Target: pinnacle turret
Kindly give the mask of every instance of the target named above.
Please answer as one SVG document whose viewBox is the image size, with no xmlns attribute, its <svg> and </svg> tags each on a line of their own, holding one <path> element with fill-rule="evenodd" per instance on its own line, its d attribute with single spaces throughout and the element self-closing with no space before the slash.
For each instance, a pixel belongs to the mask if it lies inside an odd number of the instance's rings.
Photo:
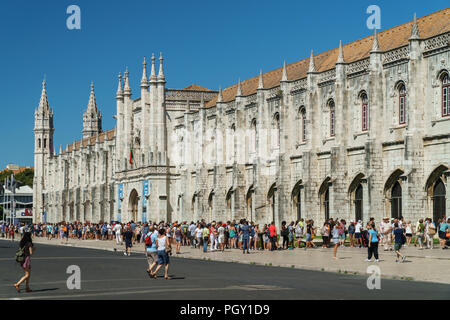
<svg viewBox="0 0 450 320">
<path fill-rule="evenodd" d="M 147 64 L 146 59 L 144 56 L 143 67 L 143 72 L 141 82 L 141 88 L 148 88 L 148 84 L 147 75 L 146 66 Z"/>
<path fill-rule="evenodd" d="M 236 96 L 242 96 L 241 82 L 239 77 L 237 91 Z"/>
<path fill-rule="evenodd" d="M 310 58 L 309 65 L 308 73 L 311 73 L 316 72 L 314 61 L 313 49 L 312 51 L 311 49 L 311 54 Z"/>
<path fill-rule="evenodd" d="M 122 77 L 121 73 L 119 73 L 118 78 L 119 79 L 118 84 L 118 89 L 116 94 L 116 98 L 119 99 L 123 98 L 123 94 L 122 81 Z"/>
<path fill-rule="evenodd" d="M 129 83 L 129 74 L 128 67 L 126 68 L 125 77 L 124 94 L 124 95 L 129 96 L 131 95 L 131 89 Z"/>
<path fill-rule="evenodd" d="M 87 111 L 92 113 L 92 112 L 96 113 L 98 112 L 95 95 L 94 88 L 94 84 L 92 81 L 91 86 L 91 88 L 89 100 L 88 104 Z"/>
<path fill-rule="evenodd" d="M 163 67 L 163 60 L 164 60 L 162 55 L 162 51 L 160 54 L 160 59 L 159 57 L 160 62 L 160 66 L 158 76 L 158 81 L 165 81 L 165 77 Z"/>
<path fill-rule="evenodd" d="M 259 78 L 258 89 L 264 89 L 263 75 L 262 70 L 261 68 L 260 71 Z"/>
<path fill-rule="evenodd" d="M 377 31 L 375 28 L 373 42 L 371 52 L 376 52 L 380 51 L 378 39 Z"/>
<path fill-rule="evenodd" d="M 339 53 L 338 58 L 336 63 L 338 64 L 342 63 L 346 63 L 345 62 L 343 51 L 342 41 L 340 39 L 339 49 Z"/>
<path fill-rule="evenodd" d="M 420 39 L 419 27 L 418 26 L 416 17 L 416 13 L 414 13 L 414 17 L 412 26 L 410 39 Z"/>
<path fill-rule="evenodd" d="M 155 68 L 155 56 L 156 55 L 152 54 L 152 59 L 151 74 L 149 79 L 150 83 L 158 81 L 157 80 L 157 78 Z"/>
<path fill-rule="evenodd" d="M 48 99 L 47 98 L 46 86 L 46 82 L 47 81 L 43 80 L 42 85 L 42 89 L 38 111 L 40 113 L 48 114 L 50 110 L 49 107 Z"/>
<path fill-rule="evenodd" d="M 222 102 L 223 100 L 222 94 L 222 90 L 221 85 L 219 88 L 219 92 L 217 102 Z"/>
<path fill-rule="evenodd" d="M 288 79 L 287 75 L 286 62 L 284 61 L 282 72 L 282 76 L 281 81 L 287 81 Z"/>
</svg>

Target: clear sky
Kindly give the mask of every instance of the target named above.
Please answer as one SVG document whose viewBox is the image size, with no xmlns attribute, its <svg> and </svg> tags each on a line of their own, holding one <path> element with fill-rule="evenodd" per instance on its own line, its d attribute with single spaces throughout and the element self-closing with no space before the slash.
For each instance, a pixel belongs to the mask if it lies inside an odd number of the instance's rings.
<svg viewBox="0 0 450 320">
<path fill-rule="evenodd" d="M 168 88 L 183 88 L 193 83 L 217 90 L 219 86 L 226 87 L 236 82 L 238 78 L 246 79 L 258 74 L 259 70 L 268 71 L 280 67 L 284 60 L 289 63 L 308 57 L 311 49 L 318 53 L 338 46 L 339 40 L 347 43 L 372 34 L 366 25 L 368 6 L 375 4 L 381 8 L 381 30 L 410 21 L 415 11 L 419 17 L 447 7 L 448 0 L 419 1 L 413 0 L 390 1 L 360 0 L 330 1 L 274 0 L 199 0 L 189 1 L 167 0 L 129 0 L 125 1 L 81 0 L 0 1 L 0 96 L 0 127 L 2 132 L 0 142 L 0 170 L 10 163 L 33 166 L 34 130 L 34 110 L 38 107 L 44 73 L 47 80 L 47 89 L 50 106 L 54 111 L 54 145 L 59 153 L 59 147 L 80 139 L 82 134 L 82 113 L 87 107 L 91 81 L 94 81 L 97 103 L 103 115 L 103 130 L 109 130 L 115 126 L 115 94 L 117 87 L 117 75 L 129 66 L 133 98 L 139 97 L 143 57 L 162 51 L 165 59 L 165 71 Z M 69 16 L 66 12 L 68 5 L 77 4 L 81 10 L 81 30 L 67 30 L 66 21 Z"/>
</svg>

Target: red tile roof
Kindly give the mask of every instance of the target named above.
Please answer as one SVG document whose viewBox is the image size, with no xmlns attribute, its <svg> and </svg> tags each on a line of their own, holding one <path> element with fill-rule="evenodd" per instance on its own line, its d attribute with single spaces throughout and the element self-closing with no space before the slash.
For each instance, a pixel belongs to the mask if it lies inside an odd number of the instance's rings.
<svg viewBox="0 0 450 320">
<path fill-rule="evenodd" d="M 417 19 L 421 39 L 429 38 L 450 31 L 450 8 L 446 8 L 423 17 Z M 408 44 L 408 40 L 411 34 L 412 21 L 378 33 L 378 37 L 379 47 L 381 51 L 388 51 Z M 369 57 L 372 45 L 374 34 L 365 38 L 343 45 L 344 58 L 346 63 L 354 62 Z M 328 51 L 314 55 L 314 61 L 316 72 L 322 72 L 334 68 L 338 57 L 339 48 L 337 47 Z M 310 57 L 287 65 L 287 70 L 288 80 L 296 80 L 306 77 L 309 65 Z M 271 88 L 279 85 L 282 75 L 282 67 L 277 69 L 263 74 L 264 88 Z M 241 82 L 241 89 L 244 96 L 256 93 L 258 85 L 259 75 Z M 223 90 L 222 94 L 223 102 L 228 102 L 234 100 L 237 92 L 237 83 Z M 206 104 L 206 107 L 211 107 L 216 105 L 218 95 Z"/>
</svg>

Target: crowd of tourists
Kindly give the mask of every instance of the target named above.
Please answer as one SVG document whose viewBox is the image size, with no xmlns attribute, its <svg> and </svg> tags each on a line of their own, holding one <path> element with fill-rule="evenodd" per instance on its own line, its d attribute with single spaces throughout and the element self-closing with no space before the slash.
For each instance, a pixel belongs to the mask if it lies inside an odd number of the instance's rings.
<svg viewBox="0 0 450 320">
<path fill-rule="evenodd" d="M 343 219 L 327 219 L 321 227 L 315 226 L 312 219 L 302 219 L 288 223 L 284 220 L 278 230 L 274 223 L 260 225 L 245 219 L 222 222 L 222 221 L 207 223 L 203 220 L 189 223 L 187 221 L 170 223 L 162 221 L 158 223 L 153 222 L 143 223 L 132 221 L 128 223 L 112 222 L 92 223 L 68 222 L 42 224 L 18 225 L 0 223 L 1 238 L 20 239 L 19 248 L 16 254 L 16 258 L 26 274 L 14 286 L 20 293 L 20 284 L 25 283 L 27 292 L 31 292 L 29 285 L 31 270 L 30 256 L 34 253 L 33 237 L 44 237 L 50 240 L 54 239 L 66 243 L 69 239 L 115 241 L 117 245 L 125 245 L 124 256 L 131 256 L 133 245 L 144 244 L 148 265 L 147 273 L 152 278 L 156 278 L 159 270 L 164 266 L 164 278 L 169 280 L 169 265 L 173 246 L 176 254 L 181 253 L 181 246 L 187 246 L 208 252 L 236 249 L 248 254 L 252 250 L 289 250 L 314 248 L 318 246 L 313 239 L 321 235 L 321 248 L 333 248 L 333 258 L 337 259 L 338 248 L 347 244 L 351 247 L 368 248 L 368 257 L 365 261 L 370 262 L 373 256 L 379 263 L 378 246 L 382 245 L 385 251 L 395 251 L 396 262 L 404 262 L 407 257 L 400 252 L 403 245 L 431 249 L 435 248 L 433 238 L 438 237 L 441 249 L 447 249 L 450 243 L 450 219 L 443 218 L 434 223 L 431 218 L 421 219 L 414 224 L 401 218 L 393 220 L 386 216 L 377 226 L 373 217 L 364 225 L 361 220 L 348 223 Z"/>
<path fill-rule="evenodd" d="M 402 238 L 406 246 L 414 245 L 421 249 L 431 249 L 436 248 L 433 242 L 434 237 L 438 238 L 442 249 L 448 249 L 450 221 L 444 218 L 434 223 L 431 218 L 421 219 L 414 224 L 410 221 L 405 221 L 401 216 L 398 220 L 385 217 L 376 227 L 374 218 L 370 219 L 368 223 L 363 224 L 361 220 L 348 222 L 343 219 L 328 219 L 321 227 L 315 226 L 313 219 L 302 219 L 288 223 L 284 220 L 278 229 L 273 221 L 269 224 L 259 225 L 245 219 L 224 222 L 220 221 L 213 221 L 208 223 L 203 220 L 189 223 L 186 221 L 169 223 L 163 221 L 158 223 L 150 221 L 146 223 L 132 221 L 128 223 L 112 222 L 91 223 L 87 222 L 69 222 L 23 225 L 17 226 L 5 224 L 0 224 L 1 237 L 12 239 L 22 236 L 26 230 L 30 231 L 33 237 L 44 237 L 50 240 L 54 239 L 65 243 L 68 239 L 91 240 L 114 240 L 118 244 L 123 244 L 130 235 L 125 233 L 129 230 L 132 244 L 143 243 L 150 227 L 164 228 L 167 235 L 176 249 L 176 253 L 180 252 L 181 246 L 189 246 L 207 251 L 223 251 L 227 249 L 238 249 L 247 254 L 252 250 L 292 250 L 296 248 L 308 249 L 316 247 L 317 237 L 321 237 L 321 248 L 333 247 L 335 251 L 346 244 L 350 247 L 369 247 L 371 242 L 370 237 L 375 232 L 381 246 L 386 250 L 393 250 L 395 246 L 395 229 L 399 228 L 403 234 Z"/>
</svg>

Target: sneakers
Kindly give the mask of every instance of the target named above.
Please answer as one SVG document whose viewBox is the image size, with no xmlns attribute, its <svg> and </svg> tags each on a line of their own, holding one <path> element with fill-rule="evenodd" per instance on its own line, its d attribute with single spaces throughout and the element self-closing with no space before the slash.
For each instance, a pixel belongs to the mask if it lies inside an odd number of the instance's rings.
<svg viewBox="0 0 450 320">
<path fill-rule="evenodd" d="M 402 263 L 405 262 L 406 258 L 406 256 L 403 256 L 402 261 Z"/>
<path fill-rule="evenodd" d="M 375 262 L 379 262 L 379 259 L 376 259 Z"/>
<path fill-rule="evenodd" d="M 124 255 L 127 256 L 127 254 L 128 253 L 124 252 Z"/>
<path fill-rule="evenodd" d="M 371 262 L 373 260 L 369 259 L 365 259 L 365 262 Z"/>
</svg>

